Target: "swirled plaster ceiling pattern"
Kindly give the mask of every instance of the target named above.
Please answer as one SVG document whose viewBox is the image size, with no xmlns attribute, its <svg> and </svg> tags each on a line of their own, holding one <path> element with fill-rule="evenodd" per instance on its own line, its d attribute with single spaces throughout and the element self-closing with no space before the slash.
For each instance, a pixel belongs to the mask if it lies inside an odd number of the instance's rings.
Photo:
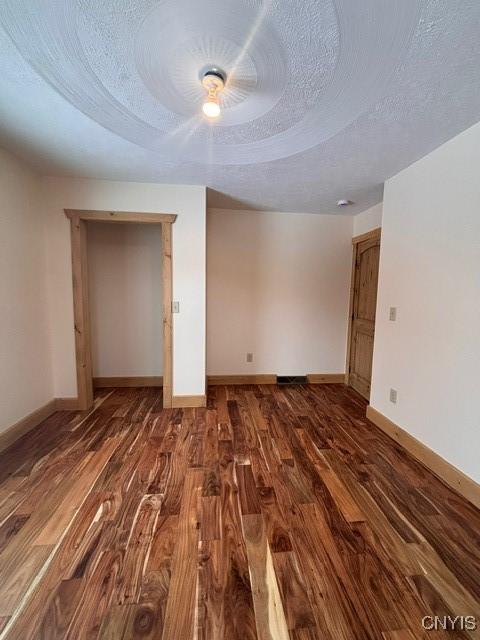
<svg viewBox="0 0 480 640">
<path fill-rule="evenodd" d="M 376 156 L 389 153 L 381 137 L 387 127 L 404 127 L 408 108 L 420 124 L 426 119 L 421 109 L 433 106 L 430 117 L 446 113 L 444 95 L 453 88 L 469 98 L 451 113 L 434 136 L 430 126 L 419 140 L 407 128 L 396 133 L 384 171 L 396 171 L 480 118 L 480 100 L 470 95 L 468 81 L 478 78 L 478 48 L 467 56 L 469 39 L 480 24 L 479 2 L 407 0 L 305 0 L 293 2 L 244 0 L 86 0 L 2 0 L 0 16 L 5 35 L 0 50 L 2 64 L 7 63 L 6 85 L 7 99 L 0 103 L 8 118 L 23 81 L 26 99 L 40 92 L 51 105 L 58 105 L 57 130 L 49 144 L 37 144 L 33 160 L 43 151 L 43 163 L 54 168 L 63 162 L 63 172 L 109 178 L 205 184 L 215 190 L 210 204 L 331 213 L 334 200 L 345 195 L 356 202 L 358 211 L 378 201 L 384 178 Z M 208 65 L 220 66 L 229 76 L 222 97 L 222 118 L 213 124 L 201 117 L 202 89 L 198 75 Z M 31 114 L 31 127 L 42 123 L 27 102 L 10 124 L 9 135 L 26 127 L 21 120 Z M 86 174 L 84 148 L 89 140 L 93 163 Z M 89 130 L 90 140 L 75 139 L 76 125 Z M 351 162 L 349 150 L 359 156 L 363 146 L 365 167 Z M 104 155 L 107 150 L 121 153 L 107 168 Z M 23 72 L 12 83 L 9 74 L 16 67 Z M 441 83 L 442 72 L 447 72 L 447 82 Z M 364 132 L 371 137 L 357 139 Z"/>
</svg>

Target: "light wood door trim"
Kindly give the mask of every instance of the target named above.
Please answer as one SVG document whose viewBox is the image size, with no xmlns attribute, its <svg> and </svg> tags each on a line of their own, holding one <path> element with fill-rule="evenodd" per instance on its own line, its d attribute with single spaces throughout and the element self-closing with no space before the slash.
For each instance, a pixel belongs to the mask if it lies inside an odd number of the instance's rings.
<svg viewBox="0 0 480 640">
<path fill-rule="evenodd" d="M 172 408 L 173 361 L 173 333 L 172 310 L 172 224 L 165 222 L 162 225 L 162 268 L 163 290 L 163 394 L 163 404 L 164 408 Z"/>
<path fill-rule="evenodd" d="M 88 278 L 86 222 L 91 221 L 115 223 L 162 224 L 162 245 L 161 256 L 163 291 L 162 307 L 163 311 L 163 359 L 164 363 L 163 382 L 163 408 L 172 408 L 173 356 L 172 290 L 172 225 L 178 216 L 171 214 L 159 214 L 65 209 L 65 214 L 70 221 L 71 229 L 72 278 L 73 292 L 75 346 L 78 400 L 78 408 L 83 410 L 90 409 L 93 405 L 92 361 L 90 335 L 90 313 L 88 295 Z"/>
<path fill-rule="evenodd" d="M 366 240 L 373 239 L 377 240 L 381 238 L 381 227 L 380 227 L 369 231 L 363 234 L 356 236 L 352 238 L 352 244 L 356 245 L 357 244 Z"/>
<path fill-rule="evenodd" d="M 113 211 L 81 210 L 77 210 L 65 209 L 65 215 L 70 219 L 78 217 L 83 220 L 89 220 L 97 222 L 114 222 L 151 224 L 174 223 L 177 217 L 175 214 L 169 214 Z"/>
<path fill-rule="evenodd" d="M 355 283 L 355 272 L 357 256 L 357 244 L 354 242 L 352 252 L 351 281 L 349 303 L 349 308 L 347 342 L 345 377 L 345 384 L 349 385 L 350 364 L 351 352 L 351 347 L 353 318 Z"/>
<path fill-rule="evenodd" d="M 90 408 L 93 404 L 92 365 L 90 334 L 90 319 L 88 293 L 88 285 L 86 227 L 86 222 L 78 216 L 70 218 L 71 225 L 72 284 L 73 288 L 75 345 L 77 384 L 77 390 L 79 402 L 79 409 L 84 410 Z"/>
</svg>

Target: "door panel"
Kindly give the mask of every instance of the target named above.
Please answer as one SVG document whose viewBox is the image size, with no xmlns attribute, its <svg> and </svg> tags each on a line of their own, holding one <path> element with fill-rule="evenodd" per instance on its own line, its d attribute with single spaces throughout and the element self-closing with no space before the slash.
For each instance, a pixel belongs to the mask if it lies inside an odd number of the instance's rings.
<svg viewBox="0 0 480 640">
<path fill-rule="evenodd" d="M 378 278 L 380 240 L 379 236 L 356 243 L 354 248 L 355 254 L 355 262 L 353 276 L 354 285 L 352 307 L 349 371 L 349 384 L 362 395 L 369 400 L 371 382 L 376 305 Z"/>
<path fill-rule="evenodd" d="M 374 323 L 375 319 L 376 303 L 378 279 L 379 253 L 380 245 L 372 243 L 378 241 L 367 241 L 358 245 L 357 250 L 356 296 L 355 297 L 356 304 L 354 308 L 356 319 L 362 319 Z"/>
<path fill-rule="evenodd" d="M 357 327 L 354 334 L 354 339 L 352 345 L 350 380 L 350 384 L 360 393 L 364 396 L 368 398 L 370 393 L 370 388 L 372 368 L 373 344 L 373 334 L 369 331 L 364 332 L 361 328 Z"/>
</svg>

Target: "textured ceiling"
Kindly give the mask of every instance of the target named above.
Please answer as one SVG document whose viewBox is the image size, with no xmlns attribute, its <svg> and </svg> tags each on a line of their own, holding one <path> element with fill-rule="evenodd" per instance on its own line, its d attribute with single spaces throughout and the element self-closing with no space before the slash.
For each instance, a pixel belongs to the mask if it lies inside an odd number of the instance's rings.
<svg viewBox="0 0 480 640">
<path fill-rule="evenodd" d="M 358 212 L 381 200 L 383 181 L 480 118 L 479 0 L 303 0 L 292 1 L 220 0 L 2 0 L 0 7 L 0 140 L 46 173 L 184 184 L 207 184 L 210 206 L 329 213 L 337 212 L 335 201 L 344 197 L 356 202 L 347 212 Z M 221 120 L 211 124 L 201 116 L 202 89 L 198 75 L 208 65 L 216 65 L 228 73 Z"/>
</svg>

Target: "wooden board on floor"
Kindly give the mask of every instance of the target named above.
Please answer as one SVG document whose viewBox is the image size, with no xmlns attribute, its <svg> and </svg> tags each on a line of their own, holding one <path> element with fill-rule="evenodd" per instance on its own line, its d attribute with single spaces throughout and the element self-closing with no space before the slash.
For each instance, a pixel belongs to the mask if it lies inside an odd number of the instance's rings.
<svg viewBox="0 0 480 640">
<path fill-rule="evenodd" d="M 163 383 L 163 376 L 131 376 L 129 377 L 93 377 L 93 384 L 94 388 L 110 388 L 133 387 L 162 387 Z"/>
<path fill-rule="evenodd" d="M 326 373 L 324 374 L 307 374 L 307 379 L 309 384 L 343 384 L 345 381 L 345 373 Z"/>
<path fill-rule="evenodd" d="M 236 375 L 211 375 L 207 376 L 207 381 L 208 385 L 237 385 L 260 384 L 276 384 L 277 380 L 276 374 L 240 374 Z"/>
<path fill-rule="evenodd" d="M 370 420 L 401 445 L 417 459 L 423 463 L 440 478 L 477 507 L 480 508 L 480 485 L 433 451 L 406 431 L 390 420 L 381 413 L 369 405 L 367 408 L 367 416 Z"/>
<path fill-rule="evenodd" d="M 206 406 L 206 395 L 186 395 L 184 396 L 172 396 L 172 408 L 198 408 Z"/>
<path fill-rule="evenodd" d="M 55 400 L 50 401 L 21 419 L 4 431 L 0 433 L 0 451 L 2 451 L 10 446 L 18 439 L 43 421 L 55 412 L 57 408 Z"/>
</svg>

